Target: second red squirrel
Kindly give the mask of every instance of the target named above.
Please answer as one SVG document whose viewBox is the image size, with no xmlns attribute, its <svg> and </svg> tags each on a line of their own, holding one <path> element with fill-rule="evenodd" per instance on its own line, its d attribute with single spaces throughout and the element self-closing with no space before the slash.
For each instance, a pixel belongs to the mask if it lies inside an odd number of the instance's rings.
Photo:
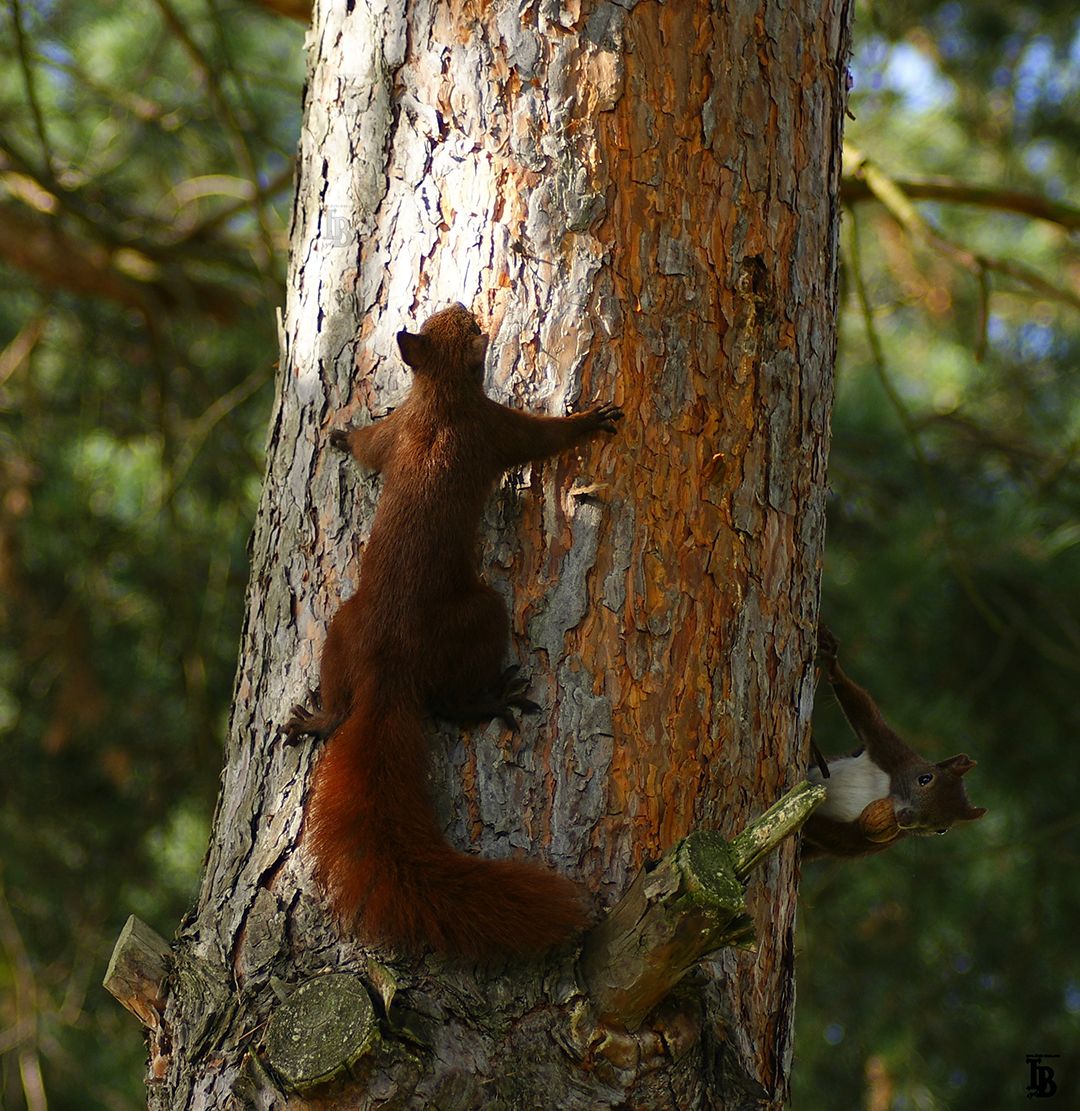
<svg viewBox="0 0 1080 1111">
<path fill-rule="evenodd" d="M 846 757 L 834 758 L 809 773 L 811 781 L 826 785 L 827 798 L 805 823 L 803 831 L 803 858 L 828 855 L 854 857 L 880 852 L 909 835 L 945 833 L 954 823 L 975 820 L 985 815 L 985 808 L 970 805 L 962 778 L 976 765 L 965 753 L 932 764 L 915 752 L 888 726 L 870 694 L 847 676 L 838 663 L 838 645 L 830 630 L 819 627 L 818 654 L 839 703 L 862 747 Z"/>
<path fill-rule="evenodd" d="M 319 879 L 340 919 L 370 940 L 414 951 L 428 944 L 437 951 L 475 958 L 501 953 L 539 954 L 585 924 L 578 890 L 570 880 L 533 863 L 482 859 L 455 850 L 445 843 L 429 797 L 425 711 L 458 722 L 508 718 L 512 709 L 533 710 L 514 669 L 503 669 L 510 628 L 504 603 L 477 575 L 475 546 L 482 506 L 495 481 L 509 468 L 548 457 L 601 433 L 614 433 L 623 411 L 604 403 L 565 418 L 534 415 L 501 406 L 483 393 L 483 368 L 487 342 L 472 314 L 459 303 L 429 317 L 417 335 L 403 330 L 396 336 L 401 355 L 415 377 L 404 404 L 371 425 L 331 434 L 331 441 L 384 479 L 356 593 L 338 610 L 329 627 L 320 663 L 319 709 L 296 707 L 286 729 L 291 738 L 307 732 L 330 738 L 313 776 L 305 833 Z"/>
</svg>

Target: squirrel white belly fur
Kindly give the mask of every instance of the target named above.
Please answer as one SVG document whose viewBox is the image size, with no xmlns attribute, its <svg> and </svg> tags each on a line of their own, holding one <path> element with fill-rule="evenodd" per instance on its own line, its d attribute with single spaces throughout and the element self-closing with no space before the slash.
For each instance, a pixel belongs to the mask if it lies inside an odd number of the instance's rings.
<svg viewBox="0 0 1080 1111">
<path fill-rule="evenodd" d="M 827 798 L 816 811 L 819 816 L 842 822 L 855 821 L 870 802 L 890 796 L 890 776 L 874 763 L 868 752 L 864 750 L 854 755 L 831 760 L 828 764 L 829 778 L 825 779 L 818 767 L 811 768 L 808 777 L 812 783 L 826 786 Z"/>
</svg>

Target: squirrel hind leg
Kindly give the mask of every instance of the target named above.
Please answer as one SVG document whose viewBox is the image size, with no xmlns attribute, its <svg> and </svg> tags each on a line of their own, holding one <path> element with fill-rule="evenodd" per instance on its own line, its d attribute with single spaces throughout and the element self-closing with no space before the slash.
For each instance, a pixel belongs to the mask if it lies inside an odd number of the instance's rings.
<svg viewBox="0 0 1080 1111">
<path fill-rule="evenodd" d="M 434 699 L 430 708 L 435 717 L 458 724 L 475 724 L 499 718 L 512 732 L 517 732 L 519 727 L 513 711 L 527 714 L 538 713 L 542 707 L 527 696 L 529 681 L 526 676 L 521 675 L 519 666 L 513 665 L 502 672 L 493 687 L 472 696 Z"/>
<path fill-rule="evenodd" d="M 540 712 L 541 706 L 526 695 L 531 682 L 529 677 L 521 673 L 520 666 L 515 664 L 504 670 L 499 679 L 498 692 L 498 697 L 505 705 L 518 709 L 523 713 L 530 714 Z"/>
<path fill-rule="evenodd" d="M 309 692 L 308 702 L 315 705 L 315 709 L 310 709 L 303 703 L 294 704 L 289 718 L 284 725 L 285 742 L 290 745 L 297 744 L 302 736 L 309 735 L 322 739 L 329 737 L 340 725 L 344 717 L 322 708 L 318 690 Z"/>
</svg>

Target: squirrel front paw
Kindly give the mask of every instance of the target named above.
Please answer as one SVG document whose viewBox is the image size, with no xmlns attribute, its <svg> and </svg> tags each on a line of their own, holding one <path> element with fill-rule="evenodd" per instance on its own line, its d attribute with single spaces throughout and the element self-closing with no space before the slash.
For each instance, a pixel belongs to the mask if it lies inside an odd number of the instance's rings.
<svg viewBox="0 0 1080 1111">
<path fill-rule="evenodd" d="M 590 428 L 612 434 L 617 431 L 617 423 L 623 419 L 624 413 L 620 407 L 613 403 L 603 403 L 591 407 L 582 414 Z"/>
<path fill-rule="evenodd" d="M 819 622 L 817 638 L 817 655 L 820 662 L 829 665 L 834 664 L 837 659 L 839 647 L 837 639 L 827 626 Z"/>
</svg>

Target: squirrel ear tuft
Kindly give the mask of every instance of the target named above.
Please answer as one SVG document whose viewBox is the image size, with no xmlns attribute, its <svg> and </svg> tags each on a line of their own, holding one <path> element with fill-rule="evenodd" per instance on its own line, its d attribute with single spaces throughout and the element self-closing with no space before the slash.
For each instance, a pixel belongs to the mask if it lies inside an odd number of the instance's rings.
<svg viewBox="0 0 1080 1111">
<path fill-rule="evenodd" d="M 414 334 L 402 329 L 396 336 L 399 349 L 404 362 L 411 368 L 416 368 L 422 365 L 427 361 L 430 343 L 428 337 L 422 334 Z"/>
<path fill-rule="evenodd" d="M 965 754 L 958 754 L 940 762 L 938 766 L 951 771 L 958 776 L 963 776 L 972 769 L 977 766 L 975 761 L 971 759 Z"/>
<path fill-rule="evenodd" d="M 470 346 L 472 358 L 475 365 L 482 368 L 486 355 L 488 344 L 488 336 L 481 334 L 471 338 L 470 342 Z"/>
</svg>

